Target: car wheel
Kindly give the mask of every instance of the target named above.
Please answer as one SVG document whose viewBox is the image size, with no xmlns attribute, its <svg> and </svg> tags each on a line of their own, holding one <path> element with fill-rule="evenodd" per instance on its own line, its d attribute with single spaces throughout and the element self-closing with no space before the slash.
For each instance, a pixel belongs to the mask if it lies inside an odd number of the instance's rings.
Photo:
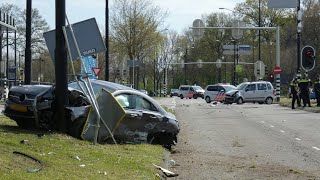
<svg viewBox="0 0 320 180">
<path fill-rule="evenodd" d="M 239 104 L 243 104 L 244 102 L 242 98 L 243 97 L 240 97 L 238 98 L 236 103 Z"/>
<path fill-rule="evenodd" d="M 206 96 L 205 101 L 208 103 L 212 102 L 211 101 L 210 97 L 208 96 Z"/>
<path fill-rule="evenodd" d="M 86 120 L 86 117 L 80 117 L 76 119 L 71 123 L 71 126 L 69 130 L 69 135 L 70 135 L 76 138 L 81 139 L 81 134 L 83 130 Z"/>
<path fill-rule="evenodd" d="M 180 94 L 180 98 L 183 99 L 184 98 L 182 94 Z"/>
<path fill-rule="evenodd" d="M 197 99 L 198 97 L 195 93 L 193 96 L 194 99 Z"/>
<path fill-rule="evenodd" d="M 273 99 L 270 97 L 269 96 L 266 100 L 266 104 L 272 104 L 273 103 Z"/>
</svg>

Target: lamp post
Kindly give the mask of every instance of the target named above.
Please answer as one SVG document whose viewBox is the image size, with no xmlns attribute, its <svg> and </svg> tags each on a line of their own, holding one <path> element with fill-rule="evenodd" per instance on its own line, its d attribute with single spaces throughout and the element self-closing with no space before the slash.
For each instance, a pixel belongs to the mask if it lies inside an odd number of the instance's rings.
<svg viewBox="0 0 320 180">
<path fill-rule="evenodd" d="M 258 36 L 260 37 L 258 37 L 259 51 L 259 61 L 261 61 L 261 31 L 259 28 L 258 32 Z M 261 27 L 261 0 L 259 0 L 259 15 L 258 26 Z"/>
<path fill-rule="evenodd" d="M 108 81 L 109 81 L 109 5 L 108 0 L 106 0 L 105 6 L 106 4 L 105 11 L 105 43 L 106 47 L 105 58 L 105 80 Z"/>
</svg>

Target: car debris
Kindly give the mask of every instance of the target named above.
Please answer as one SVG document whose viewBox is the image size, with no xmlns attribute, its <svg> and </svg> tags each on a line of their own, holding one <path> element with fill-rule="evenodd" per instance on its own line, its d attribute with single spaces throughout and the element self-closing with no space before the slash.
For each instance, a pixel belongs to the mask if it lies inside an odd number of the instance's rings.
<svg viewBox="0 0 320 180">
<path fill-rule="evenodd" d="M 76 159 L 80 161 L 81 159 L 80 160 L 79 156 L 71 155 L 68 157 Z"/>
<path fill-rule="evenodd" d="M 99 175 L 100 174 L 107 175 L 107 172 L 105 171 L 97 171 Z"/>
<path fill-rule="evenodd" d="M 30 141 L 26 139 L 22 140 L 21 139 L 20 144 L 26 144 Z"/>
<path fill-rule="evenodd" d="M 43 168 L 43 163 L 39 160 L 27 154 L 21 152 L 15 151 L 12 153 L 15 154 L 23 156 L 28 158 L 36 162 L 41 166 L 40 168 L 28 169 L 27 172 L 33 173 L 41 171 Z"/>
<path fill-rule="evenodd" d="M 153 164 L 153 166 L 154 166 L 162 172 L 163 172 L 163 174 L 167 177 L 175 177 L 180 175 L 175 173 L 174 173 L 168 170 L 157 165 Z"/>
</svg>

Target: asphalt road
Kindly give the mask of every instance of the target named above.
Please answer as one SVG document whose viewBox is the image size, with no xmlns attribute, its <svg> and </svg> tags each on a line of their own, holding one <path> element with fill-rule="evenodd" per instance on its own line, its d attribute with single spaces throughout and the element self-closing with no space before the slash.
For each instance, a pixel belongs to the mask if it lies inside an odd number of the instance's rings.
<svg viewBox="0 0 320 180">
<path fill-rule="evenodd" d="M 195 99 L 164 98 L 157 100 L 163 105 L 173 109 L 181 126 L 181 131 L 179 135 L 178 144 L 173 150 L 170 158 L 176 162 L 169 169 L 179 174 L 178 179 L 320 179 L 320 116 L 316 113 L 312 113 L 301 110 L 294 110 L 274 104 L 270 105 L 250 104 L 237 105 L 237 104 L 230 105 L 220 104 L 215 105 L 205 103 L 204 99 Z"/>
</svg>

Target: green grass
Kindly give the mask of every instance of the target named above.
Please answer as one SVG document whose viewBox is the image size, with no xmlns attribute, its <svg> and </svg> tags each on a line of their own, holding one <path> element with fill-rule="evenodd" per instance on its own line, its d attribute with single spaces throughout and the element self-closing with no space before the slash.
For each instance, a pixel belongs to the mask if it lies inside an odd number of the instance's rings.
<svg viewBox="0 0 320 180">
<path fill-rule="evenodd" d="M 320 107 L 317 107 L 316 104 L 316 100 L 311 100 L 311 106 L 313 107 L 307 107 L 301 108 L 303 107 L 297 107 L 297 103 L 295 103 L 295 107 L 298 109 L 299 109 L 311 112 L 319 113 L 320 111 Z M 290 98 L 281 98 L 280 101 L 279 105 L 280 104 L 281 106 L 290 107 L 291 109 L 291 105 L 292 99 Z M 303 105 L 302 101 L 301 104 Z"/>
<path fill-rule="evenodd" d="M 152 163 L 160 165 L 162 162 L 164 150 L 161 146 L 145 144 L 133 145 L 94 145 L 90 142 L 83 141 L 76 139 L 64 134 L 52 133 L 45 133 L 44 137 L 40 139 L 35 136 L 38 132 L 19 129 L 13 121 L 0 115 L 0 179 L 91 179 L 153 179 L 157 171 L 153 166 Z M 12 153 L 15 151 L 21 152 L 32 156 L 38 159 L 44 163 L 44 168 L 39 172 L 31 173 L 26 170 L 40 167 L 37 163 L 25 157 Z M 80 161 L 69 156 L 79 156 Z M 21 140 L 29 140 L 24 144 L 20 143 Z M 107 172 L 107 175 L 98 172 Z M 81 168 L 80 165 L 86 165 Z"/>
</svg>

